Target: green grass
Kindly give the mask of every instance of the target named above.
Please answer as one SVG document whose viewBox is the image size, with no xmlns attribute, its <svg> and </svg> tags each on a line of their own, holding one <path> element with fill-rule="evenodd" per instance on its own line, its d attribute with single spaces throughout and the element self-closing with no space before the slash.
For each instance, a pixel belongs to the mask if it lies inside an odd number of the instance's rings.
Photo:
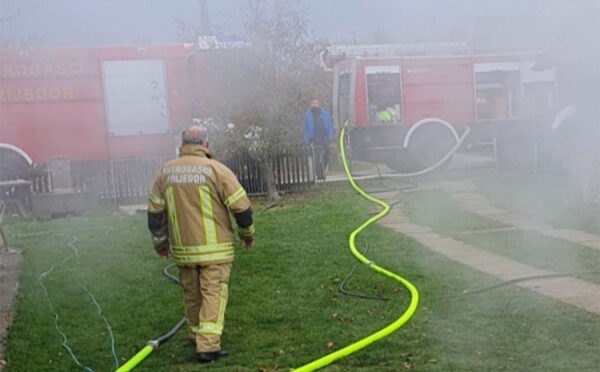
<svg viewBox="0 0 600 372">
<path fill-rule="evenodd" d="M 402 207 L 404 211 L 415 223 L 429 227 L 435 231 L 485 250 L 496 253 L 537 268 L 551 270 L 558 273 L 567 273 L 580 272 L 587 273 L 600 271 L 600 251 L 564 240 L 550 237 L 537 233 L 524 231 L 517 228 L 507 231 L 490 231 L 486 229 L 504 228 L 509 226 L 463 210 L 447 195 L 440 191 L 412 192 L 402 198 Z M 600 275 L 583 274 L 574 276 L 600 283 Z M 576 221 L 588 221 L 585 216 L 585 210 L 575 216 Z M 540 201 L 531 193 L 529 203 L 534 204 Z M 546 205 L 546 214 L 556 214 L 549 209 Z M 547 195 L 542 193 L 538 198 L 546 199 Z M 571 227 L 582 225 L 574 223 Z M 485 230 L 478 234 L 477 230 Z M 483 182 L 492 183 L 487 179 Z"/>
<path fill-rule="evenodd" d="M 460 209 L 459 206 L 442 192 L 434 191 L 425 191 L 423 192 L 416 192 L 407 194 L 402 200 L 404 206 L 403 210 L 410 219 L 417 224 L 426 225 L 437 231 L 445 233 L 455 233 L 459 231 L 464 232 L 507 227 L 508 226 L 499 222 L 487 219 L 475 214 Z"/>
<path fill-rule="evenodd" d="M 483 249 L 511 258 L 515 260 L 538 268 L 550 270 L 559 273 L 584 272 L 596 272 L 596 275 L 585 274 L 576 276 L 600 283 L 600 251 L 591 248 L 585 247 L 559 239 L 548 237 L 540 234 L 521 231 L 489 232 L 484 235 L 474 235 L 456 236 L 456 238 Z"/>
<path fill-rule="evenodd" d="M 321 188 L 319 192 L 286 196 L 279 207 L 256 217 L 257 247 L 249 252 L 238 250 L 230 284 L 231 289 L 223 344 L 232 355 L 208 366 L 198 366 L 193 359 L 194 350 L 181 332 L 145 360 L 135 371 L 259 371 L 281 371 L 300 366 L 329 352 L 327 342 L 333 342 L 336 350 L 389 324 L 401 315 L 409 301 L 407 291 L 397 283 L 360 266 L 347 286 L 352 290 L 391 297 L 389 302 L 370 301 L 339 295 L 337 285 L 355 262 L 347 248 L 347 235 L 368 217 L 371 206 L 343 185 Z M 112 326 L 121 363 L 135 354 L 145 343 L 170 329 L 183 316 L 179 289 L 160 274 L 161 270 L 168 262 L 155 257 L 145 225 L 145 215 L 125 216 L 109 209 L 103 209 L 87 217 L 35 222 L 10 219 L 6 228 L 9 240 L 22 249 L 24 257 L 14 323 L 10 330 L 6 348 L 7 371 L 60 371 L 77 370 L 63 348 L 38 282 L 39 275 L 55 264 L 55 271 L 44 280 L 60 319 L 60 324 L 69 337 L 69 344 L 80 360 L 97 372 L 113 370 L 107 330 L 80 284 L 86 285 L 97 298 Z M 370 259 L 410 280 L 420 291 L 421 303 L 414 317 L 402 328 L 390 336 L 328 367 L 325 371 L 579 371 L 596 370 L 600 365 L 600 323 L 598 317 L 535 294 L 509 286 L 472 296 L 461 296 L 461 290 L 495 284 L 496 280 L 430 252 L 415 241 L 379 226 L 374 226 L 358 237 L 359 246 L 368 241 Z M 78 257 L 68 245 L 76 235 Z M 62 233 L 22 236 L 45 231 Z"/>
<path fill-rule="evenodd" d="M 495 172 L 473 179 L 479 190 L 491 201 L 502 206 L 507 209 L 545 222 L 557 228 L 568 228 L 579 229 L 593 233 L 600 234 L 600 205 L 596 204 L 579 202 L 572 183 L 562 177 L 549 175 L 500 173 Z"/>
</svg>

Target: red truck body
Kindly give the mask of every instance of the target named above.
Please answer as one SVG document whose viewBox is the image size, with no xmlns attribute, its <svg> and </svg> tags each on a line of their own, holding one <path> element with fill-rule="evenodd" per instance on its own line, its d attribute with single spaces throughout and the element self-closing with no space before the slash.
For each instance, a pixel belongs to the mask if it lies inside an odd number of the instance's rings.
<svg viewBox="0 0 600 372">
<path fill-rule="evenodd" d="M 553 69 L 536 70 L 536 54 L 513 54 L 479 55 L 464 53 L 455 55 L 433 55 L 386 57 L 360 55 L 340 61 L 334 66 L 334 85 L 333 116 L 338 127 L 348 120 L 354 125 L 349 136 L 356 159 L 384 162 L 396 170 L 416 170 L 430 165 L 449 151 L 458 140 L 463 128 L 467 125 L 473 130 L 470 138 L 475 141 L 491 143 L 500 126 L 521 123 L 528 118 L 533 118 L 551 111 L 556 104 L 556 83 Z"/>
<path fill-rule="evenodd" d="M 396 67 L 400 76 L 399 87 L 401 94 L 401 113 L 400 122 L 406 125 L 410 125 L 424 118 L 437 117 L 454 124 L 463 124 L 481 121 L 524 117 L 534 115 L 552 104 L 556 88 L 552 71 L 538 72 L 531 69 L 535 64 L 536 55 L 484 55 L 478 56 L 416 57 L 381 58 L 360 58 L 340 62 L 336 68 L 339 82 L 339 75 L 352 72 L 354 76 L 352 109 L 350 114 L 356 127 L 366 127 L 372 124 L 368 118 L 369 104 L 367 81 L 368 69 L 379 67 L 387 68 Z M 515 106 L 512 113 L 497 111 L 491 118 L 480 118 L 477 114 L 487 103 L 481 95 L 477 96 L 476 66 L 487 67 L 488 72 L 508 71 L 511 66 L 515 66 L 515 90 L 518 94 L 514 98 Z M 537 82 L 533 80 L 528 81 L 522 78 L 524 74 L 544 76 L 538 81 L 547 83 L 544 93 L 550 95 L 543 106 L 531 96 L 536 93 L 528 89 L 527 84 Z"/>
<path fill-rule="evenodd" d="M 191 120 L 190 83 L 186 77 L 188 56 L 194 52 L 184 45 L 154 45 L 150 46 L 119 46 L 35 49 L 23 50 L 0 50 L 0 143 L 30 157 L 34 162 L 43 163 L 56 156 L 64 156 L 73 161 L 101 160 L 147 156 L 163 156 L 175 154 L 175 131 Z M 146 117 L 150 127 L 137 120 Z"/>
</svg>

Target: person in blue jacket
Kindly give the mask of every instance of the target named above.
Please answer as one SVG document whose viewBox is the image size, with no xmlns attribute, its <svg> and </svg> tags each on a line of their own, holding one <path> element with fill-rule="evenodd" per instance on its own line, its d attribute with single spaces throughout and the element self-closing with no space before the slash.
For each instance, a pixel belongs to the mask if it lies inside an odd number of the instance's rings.
<svg viewBox="0 0 600 372">
<path fill-rule="evenodd" d="M 329 163 L 329 146 L 334 138 L 334 132 L 330 114 L 326 109 L 320 107 L 319 99 L 313 98 L 310 103 L 311 107 L 304 112 L 303 119 L 303 133 L 304 141 L 309 144 L 314 144 L 318 150 L 317 175 L 319 179 L 325 179 L 324 173 Z"/>
</svg>

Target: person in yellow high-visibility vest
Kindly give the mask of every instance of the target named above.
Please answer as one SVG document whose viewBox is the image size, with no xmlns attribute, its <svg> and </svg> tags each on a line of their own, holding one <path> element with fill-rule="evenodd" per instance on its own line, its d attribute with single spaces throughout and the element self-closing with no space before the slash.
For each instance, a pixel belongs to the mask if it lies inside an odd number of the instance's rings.
<svg viewBox="0 0 600 372">
<path fill-rule="evenodd" d="M 395 110 L 393 107 L 389 106 L 384 106 L 384 107 L 380 109 L 377 113 L 377 121 L 381 123 L 391 123 L 395 121 Z"/>
<path fill-rule="evenodd" d="M 254 245 L 254 230 L 251 205 L 245 191 L 233 173 L 223 164 L 212 158 L 205 133 L 198 127 L 192 126 L 183 130 L 180 157 L 164 164 L 160 169 L 149 197 L 148 206 L 148 224 L 157 253 L 161 256 L 172 255 L 178 268 L 184 298 L 186 319 L 195 341 L 197 359 L 201 362 L 210 362 L 228 354 L 221 346 L 221 336 L 224 326 L 225 313 L 228 297 L 228 285 L 234 253 L 234 234 L 229 213 L 234 215 L 238 228 L 238 235 L 248 250 Z"/>
</svg>

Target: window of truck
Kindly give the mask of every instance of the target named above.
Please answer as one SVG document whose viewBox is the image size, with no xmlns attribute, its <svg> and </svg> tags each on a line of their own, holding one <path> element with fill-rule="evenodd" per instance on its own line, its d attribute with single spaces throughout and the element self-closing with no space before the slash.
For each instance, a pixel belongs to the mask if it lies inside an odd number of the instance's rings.
<svg viewBox="0 0 600 372">
<path fill-rule="evenodd" d="M 401 118 L 401 104 L 402 103 L 400 66 L 369 66 L 365 68 L 367 89 L 368 111 L 370 124 L 399 123 Z"/>
<path fill-rule="evenodd" d="M 164 64 L 162 60 L 129 60 L 127 61 L 104 61 L 102 66 L 108 126 L 109 133 L 116 136 L 125 135 L 166 133 L 169 127 L 168 116 L 167 93 L 165 80 Z"/>
<path fill-rule="evenodd" d="M 520 72 L 520 67 L 519 63 L 481 63 L 474 65 L 476 98 L 477 108 L 477 119 L 482 120 L 492 120 L 513 118 L 520 116 L 520 97 L 521 93 Z"/>
</svg>

